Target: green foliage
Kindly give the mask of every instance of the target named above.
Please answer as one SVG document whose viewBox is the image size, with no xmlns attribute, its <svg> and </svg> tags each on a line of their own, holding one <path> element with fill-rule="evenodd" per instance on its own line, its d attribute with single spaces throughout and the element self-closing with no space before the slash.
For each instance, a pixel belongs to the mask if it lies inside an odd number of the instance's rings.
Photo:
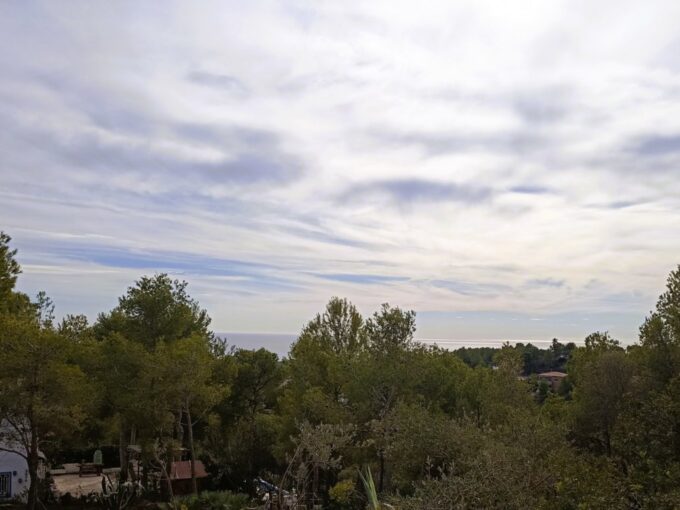
<svg viewBox="0 0 680 510">
<path fill-rule="evenodd" d="M 30 298 L 25 294 L 14 290 L 18 275 L 21 274 L 21 267 L 16 259 L 17 250 L 10 248 L 11 237 L 0 230 L 0 315 L 11 315 L 15 317 L 22 317 L 29 321 L 36 319 L 37 304 L 31 302 Z"/>
<path fill-rule="evenodd" d="M 218 401 L 226 395 L 227 388 L 212 379 L 214 359 L 211 352 L 209 341 L 204 337 L 196 335 L 190 337 L 178 339 L 168 344 L 164 342 L 158 344 L 153 354 L 152 359 L 153 372 L 151 378 L 162 382 L 161 387 L 163 394 L 162 398 L 169 408 L 177 409 L 183 406 L 188 409 L 194 410 L 194 417 L 204 416 L 208 410 L 213 408 Z"/>
<path fill-rule="evenodd" d="M 507 345 L 500 348 L 486 347 L 465 347 L 454 350 L 455 354 L 469 366 L 474 368 L 478 366 L 491 367 L 498 363 L 497 357 L 503 349 L 507 351 L 513 350 L 521 357 L 522 373 L 527 376 L 547 371 L 563 371 L 567 363 L 576 347 L 574 343 L 561 344 L 557 339 L 553 339 L 549 349 L 540 349 L 532 344 L 517 343 L 513 346 Z"/>
<path fill-rule="evenodd" d="M 461 452 L 451 463 L 436 470 L 416 484 L 416 490 L 413 495 L 399 500 L 396 505 L 400 509 L 429 509 L 434 510 L 475 508 L 484 509 L 563 508 L 621 508 L 624 503 L 624 495 L 619 486 L 615 471 L 605 463 L 576 455 L 562 439 L 559 428 L 555 429 L 553 423 L 537 417 L 513 419 L 513 423 L 496 430 L 479 431 L 476 427 L 463 426 L 459 436 L 462 443 L 476 446 L 475 451 Z"/>
<path fill-rule="evenodd" d="M 348 354 L 355 353 L 362 349 L 365 343 L 364 332 L 364 322 L 356 307 L 344 299 L 334 297 L 329 301 L 323 314 L 319 314 L 304 327 L 298 341 L 291 349 L 291 357 L 294 358 L 298 351 L 309 344 L 316 344 L 321 350 L 338 354 Z"/>
<path fill-rule="evenodd" d="M 197 495 L 193 495 L 175 498 L 174 505 L 175 509 L 198 510 L 241 510 L 251 507 L 251 498 L 245 494 L 235 493 L 228 491 L 206 491 Z"/>
<path fill-rule="evenodd" d="M 339 510 L 350 509 L 356 494 L 356 487 L 354 481 L 350 479 L 338 481 L 333 487 L 329 488 L 329 497 L 335 508 Z"/>
<path fill-rule="evenodd" d="M 100 314 L 94 330 L 100 338 L 111 332 L 119 332 L 130 340 L 140 343 L 150 351 L 161 342 L 171 342 L 178 339 L 198 335 L 211 338 L 212 334 L 208 329 L 211 321 L 206 311 L 201 309 L 198 303 L 189 296 L 187 290 L 187 282 L 173 280 L 166 274 L 161 273 L 151 277 L 142 277 L 132 286 L 128 288 L 127 293 L 119 298 L 118 306 L 109 314 Z"/>
<path fill-rule="evenodd" d="M 369 348 L 374 352 L 384 355 L 396 355 L 411 348 L 413 344 L 413 337 L 416 328 L 415 323 L 415 312 L 411 311 L 404 311 L 397 307 L 391 307 L 386 302 L 366 323 L 366 332 L 369 343 Z"/>
<path fill-rule="evenodd" d="M 76 426 L 85 410 L 87 382 L 83 373 L 79 367 L 69 362 L 72 345 L 65 339 L 52 330 L 42 330 L 35 323 L 4 316 L 0 321 L 0 350 L 3 354 L 3 368 L 0 372 L 0 406 L 7 416 L 32 416 L 43 434 Z"/>
<path fill-rule="evenodd" d="M 282 381 L 282 369 L 277 355 L 264 349 L 252 350 L 237 349 L 232 356 L 235 373 L 232 379 L 232 391 L 228 400 L 229 411 L 232 416 L 248 416 L 252 418 L 259 413 L 275 408 L 278 389 Z"/>
<path fill-rule="evenodd" d="M 81 368 L 73 362 L 73 344 L 52 329 L 42 325 L 32 316 L 0 314 L 0 351 L 2 355 L 2 369 L 0 375 L 0 450 L 9 450 L 26 458 L 31 479 L 29 494 L 29 508 L 35 508 L 38 497 L 38 480 L 37 473 L 40 449 L 53 452 L 64 440 L 76 435 L 90 409 L 89 384 Z"/>
<path fill-rule="evenodd" d="M 522 373 L 523 363 L 522 355 L 519 350 L 514 348 L 507 341 L 498 352 L 494 356 L 494 361 L 498 369 L 511 377 L 517 377 Z"/>
<path fill-rule="evenodd" d="M 274 449 L 279 429 L 279 418 L 275 413 L 283 377 L 283 370 L 277 355 L 262 349 L 255 351 L 236 349 L 224 357 L 216 359 L 213 368 L 213 380 L 223 388 L 230 388 L 214 406 L 205 441 L 210 461 L 223 485 L 232 489 L 243 488 L 243 480 L 250 480 L 267 470 L 277 469 Z"/>
<path fill-rule="evenodd" d="M 185 446 L 194 461 L 197 454 L 193 427 L 205 422 L 215 406 L 228 391 L 227 385 L 213 376 L 217 361 L 214 335 L 209 329 L 210 317 L 187 292 L 187 283 L 171 279 L 167 274 L 158 274 L 152 277 L 142 277 L 119 298 L 118 306 L 109 313 L 100 315 L 92 328 L 83 327 L 82 320 L 70 317 L 59 326 L 64 331 L 80 340 L 95 339 L 98 343 L 93 349 L 95 362 L 89 364 L 90 374 L 98 382 L 102 396 L 98 419 L 112 423 L 111 432 L 116 433 L 123 478 L 127 477 L 128 439 L 142 448 L 141 455 L 149 469 L 156 469 L 164 473 L 176 458 L 178 449 Z M 170 491 L 167 475 L 162 475 L 163 483 L 168 496 Z M 109 370 L 109 364 L 118 365 L 114 371 Z M 194 476 L 191 484 L 198 487 Z"/>
<path fill-rule="evenodd" d="M 385 435 L 385 457 L 387 464 L 391 466 L 390 473 L 391 485 L 403 494 L 412 492 L 414 480 L 419 480 L 432 475 L 441 468 L 474 452 L 478 448 L 477 427 L 463 427 L 459 422 L 440 412 L 433 413 L 421 405 L 402 403 L 392 410 L 383 422 L 375 422 L 383 427 Z"/>
<path fill-rule="evenodd" d="M 350 426 L 323 424 L 314 425 L 306 422 L 300 425 L 298 433 L 294 439 L 295 450 L 291 457 L 287 468 L 280 483 L 292 485 L 298 494 L 309 494 L 312 501 L 318 501 L 322 493 L 320 481 L 321 473 L 334 474 L 338 472 L 342 466 L 343 457 L 341 452 L 351 443 L 354 436 L 354 427 Z"/>
<path fill-rule="evenodd" d="M 0 231 L 0 301 L 3 301 L 3 298 L 7 298 L 14 289 L 18 275 L 21 273 L 21 268 L 16 259 L 17 250 L 10 248 L 11 237 L 4 232 Z"/>
<path fill-rule="evenodd" d="M 83 343 L 93 339 L 93 332 L 85 315 L 72 315 L 70 314 L 64 317 L 57 328 L 58 333 L 74 343 Z"/>
<path fill-rule="evenodd" d="M 603 451 L 608 455 L 612 455 L 613 437 L 618 419 L 628 401 L 633 382 L 634 367 L 623 351 L 616 350 L 609 350 L 603 352 L 581 369 L 580 381 L 574 393 L 575 413 L 575 431 L 579 439 L 591 441 L 590 447 L 596 451 Z"/>
</svg>

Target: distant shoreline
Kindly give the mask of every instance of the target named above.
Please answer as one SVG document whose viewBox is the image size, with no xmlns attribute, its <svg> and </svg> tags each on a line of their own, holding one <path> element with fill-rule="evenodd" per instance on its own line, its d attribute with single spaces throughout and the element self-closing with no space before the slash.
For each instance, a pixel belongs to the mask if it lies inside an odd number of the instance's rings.
<svg viewBox="0 0 680 510">
<path fill-rule="evenodd" d="M 298 334 L 288 333 L 254 333 L 232 332 L 215 332 L 219 337 L 226 338 L 228 345 L 246 349 L 254 349 L 265 348 L 282 356 L 288 355 L 291 344 L 296 341 Z M 432 338 L 415 338 L 418 342 L 429 345 L 437 345 L 441 347 L 454 350 L 460 348 L 501 347 L 503 343 L 508 342 L 512 345 L 520 343 L 526 344 L 530 343 L 540 348 L 545 348 L 551 345 L 553 339 L 518 339 L 454 339 Z M 559 338 L 559 342 L 566 343 L 572 341 L 578 345 L 582 344 L 583 340 L 576 341 Z"/>
</svg>

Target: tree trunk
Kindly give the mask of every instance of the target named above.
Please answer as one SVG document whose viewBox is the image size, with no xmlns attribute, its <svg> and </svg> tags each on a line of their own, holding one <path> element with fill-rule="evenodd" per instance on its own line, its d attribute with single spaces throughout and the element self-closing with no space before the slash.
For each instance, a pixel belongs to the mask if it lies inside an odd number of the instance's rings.
<svg viewBox="0 0 680 510">
<path fill-rule="evenodd" d="M 37 431 L 36 430 L 31 416 L 29 416 L 31 427 L 30 448 L 28 458 L 28 465 L 30 481 L 27 506 L 28 510 L 35 510 L 38 500 L 38 488 L 39 484 L 38 475 L 38 469 L 39 457 Z"/>
<path fill-rule="evenodd" d="M 124 425 L 122 419 L 121 419 L 119 431 L 119 451 L 120 473 L 120 481 L 127 481 L 128 475 L 127 443 L 126 443 Z"/>
<path fill-rule="evenodd" d="M 607 429 L 606 427 L 604 437 L 605 435 L 605 446 L 607 458 L 612 456 L 611 437 L 610 432 L 608 427 Z"/>
<path fill-rule="evenodd" d="M 166 494 L 168 501 L 172 501 L 174 497 L 171 475 L 172 475 L 172 467 L 174 460 L 174 455 L 171 448 L 165 452 L 166 463 L 161 463 L 162 471 L 166 480 Z"/>
<path fill-rule="evenodd" d="M 184 443 L 184 430 L 182 422 L 183 418 L 184 406 L 183 404 L 178 407 L 177 413 L 177 419 L 175 423 L 175 430 L 177 442 L 180 445 L 180 449 Z M 180 450 L 179 458 L 175 459 L 173 452 L 173 460 L 177 460 L 179 461 L 183 460 Z"/>
<path fill-rule="evenodd" d="M 142 472 L 141 481 L 142 487 L 146 490 L 150 489 L 149 488 L 148 463 L 149 462 L 145 461 L 142 464 Z"/>
<path fill-rule="evenodd" d="M 378 489 L 378 493 L 382 493 L 384 488 L 384 480 L 385 462 L 384 453 L 385 452 L 381 451 L 379 457 L 380 465 L 379 482 Z"/>
<path fill-rule="evenodd" d="M 194 494 L 198 494 L 198 486 L 196 477 L 195 462 L 195 451 L 194 447 L 193 426 L 190 409 L 187 401 L 185 408 L 187 421 L 187 428 L 188 438 L 190 457 L 190 470 L 191 474 L 192 490 Z"/>
<path fill-rule="evenodd" d="M 170 477 L 170 475 L 167 469 L 165 470 L 166 484 L 169 501 L 173 501 L 174 495 L 172 485 L 172 481 Z"/>
<path fill-rule="evenodd" d="M 324 470 L 324 489 L 322 492 L 322 504 L 323 508 L 328 508 L 330 505 L 329 489 L 336 483 L 336 477 L 333 471 L 329 470 Z"/>
<path fill-rule="evenodd" d="M 676 421 L 672 427 L 673 433 L 672 438 L 673 436 L 673 450 L 674 456 L 676 461 L 680 459 L 680 422 Z"/>
</svg>

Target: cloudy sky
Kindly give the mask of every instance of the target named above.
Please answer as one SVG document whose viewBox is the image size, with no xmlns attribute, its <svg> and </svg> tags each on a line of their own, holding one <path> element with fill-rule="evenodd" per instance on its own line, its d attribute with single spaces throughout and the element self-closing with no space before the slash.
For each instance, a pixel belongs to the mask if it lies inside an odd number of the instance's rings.
<svg viewBox="0 0 680 510">
<path fill-rule="evenodd" d="M 115 305 L 116 299 L 139 275 L 165 271 L 189 281 L 190 291 L 211 313 L 216 331 L 295 333 L 332 295 L 347 296 L 367 314 L 384 301 L 417 311 L 420 338 L 578 339 L 595 329 L 607 329 L 623 340 L 634 340 L 641 320 L 654 304 L 669 271 L 680 263 L 680 1 L 602 1 L 288 2 L 40 2 L 6 0 L 0 6 L 0 228 L 12 235 L 24 268 L 19 288 L 32 293 L 44 288 L 56 301 L 58 314 L 86 312 L 91 318 Z"/>
</svg>

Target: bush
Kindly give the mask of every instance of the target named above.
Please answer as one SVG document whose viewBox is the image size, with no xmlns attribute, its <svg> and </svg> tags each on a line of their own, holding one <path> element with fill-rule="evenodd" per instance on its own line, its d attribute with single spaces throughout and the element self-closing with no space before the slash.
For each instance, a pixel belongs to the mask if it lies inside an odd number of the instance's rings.
<svg viewBox="0 0 680 510">
<path fill-rule="evenodd" d="M 216 491 L 212 492 L 206 491 L 198 495 L 194 495 L 179 497 L 175 498 L 175 508 L 185 508 L 188 510 L 240 510 L 248 507 L 251 501 L 248 495 L 226 491 Z"/>
<path fill-rule="evenodd" d="M 334 485 L 329 491 L 329 496 L 331 500 L 337 508 L 350 508 L 352 501 L 355 496 L 355 484 L 353 480 L 343 480 Z"/>
</svg>

